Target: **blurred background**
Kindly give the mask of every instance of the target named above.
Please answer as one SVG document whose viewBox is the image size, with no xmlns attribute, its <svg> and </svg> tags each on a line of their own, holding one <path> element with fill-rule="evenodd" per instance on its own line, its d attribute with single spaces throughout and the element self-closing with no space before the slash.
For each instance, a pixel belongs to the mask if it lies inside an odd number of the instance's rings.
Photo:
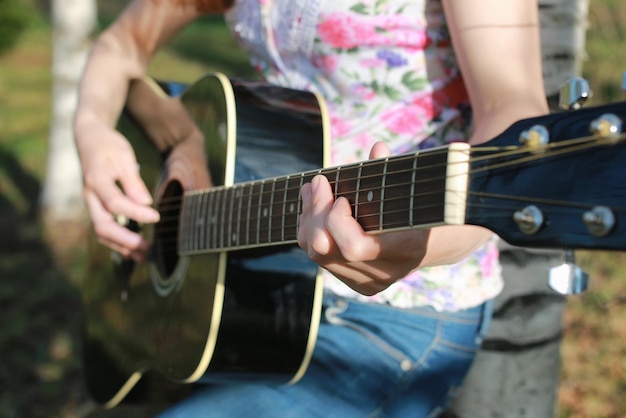
<svg viewBox="0 0 626 418">
<path fill-rule="evenodd" d="M 68 125 L 56 112 L 62 107 L 58 71 L 62 64 L 53 54 L 53 44 L 63 38 L 63 19 L 52 12 L 48 0 L 0 0 L 0 417 L 49 417 L 70 418 L 87 416 L 95 409 L 85 390 L 81 375 L 79 329 L 81 318 L 80 285 L 85 269 L 85 236 L 88 226 L 77 200 L 68 200 L 76 209 L 59 209 L 54 199 L 77 188 L 61 186 L 49 180 L 56 176 L 77 179 L 59 160 L 49 158 L 55 152 L 49 140 Z M 558 417 L 626 417 L 626 282 L 626 255 L 621 253 L 579 252 L 579 262 L 592 276 L 589 291 L 579 296 L 571 297 L 563 319 L 562 366 L 558 403 Z M 239 76 L 250 76 L 252 72 L 219 18 L 206 18 L 190 26 L 159 54 L 150 68 L 151 76 L 190 83 L 206 72 L 216 70 Z M 609 103 L 626 99 L 621 80 L 626 68 L 626 3 L 622 0 L 591 0 L 582 72 L 593 88 L 592 104 Z M 126 2 L 122 0 L 101 0 L 97 2 L 95 33 L 106 26 Z"/>
</svg>

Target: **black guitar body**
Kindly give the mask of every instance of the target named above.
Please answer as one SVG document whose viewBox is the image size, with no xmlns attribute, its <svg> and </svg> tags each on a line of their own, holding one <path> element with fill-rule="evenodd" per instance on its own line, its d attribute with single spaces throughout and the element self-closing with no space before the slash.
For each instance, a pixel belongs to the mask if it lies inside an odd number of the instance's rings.
<svg viewBox="0 0 626 418">
<path fill-rule="evenodd" d="M 177 383 L 199 381 L 220 382 L 261 379 L 285 383 L 298 380 L 306 369 L 314 346 L 321 309 L 322 288 L 319 269 L 295 243 L 260 248 L 186 255 L 181 256 L 176 241 L 185 240 L 179 219 L 184 212 L 197 210 L 180 204 L 184 193 L 199 187 L 228 185 L 320 168 L 326 163 L 323 115 L 314 95 L 255 83 L 230 81 L 224 77 L 208 76 L 182 92 L 180 101 L 200 132 L 201 142 L 195 128 L 180 130 L 182 116 L 166 109 L 171 98 L 157 95 L 156 87 L 145 88 L 145 81 L 138 81 L 129 94 L 142 96 L 135 101 L 130 98 L 118 126 L 134 147 L 145 183 L 153 186 L 156 204 L 161 213 L 161 222 L 155 226 L 142 226 L 142 233 L 152 244 L 151 254 L 143 264 L 125 260 L 95 242 L 90 247 L 90 272 L 84 284 L 85 313 L 84 352 L 87 383 L 95 400 L 110 407 L 122 401 L 146 372 L 153 371 Z M 210 242 L 211 237 L 222 240 L 227 231 L 212 231 L 208 224 L 201 234 L 188 239 Z M 157 396 L 156 379 L 143 379 L 134 392 L 145 391 Z M 135 105 L 140 101 L 143 107 L 153 101 L 150 112 L 159 116 L 144 117 L 144 108 Z M 171 94 L 176 94 L 181 85 L 162 85 Z M 238 209 L 233 207 L 222 210 L 222 217 Z M 226 219 L 217 219 L 214 224 L 224 228 Z M 181 143 L 172 147 L 162 146 L 177 141 Z"/>
</svg>

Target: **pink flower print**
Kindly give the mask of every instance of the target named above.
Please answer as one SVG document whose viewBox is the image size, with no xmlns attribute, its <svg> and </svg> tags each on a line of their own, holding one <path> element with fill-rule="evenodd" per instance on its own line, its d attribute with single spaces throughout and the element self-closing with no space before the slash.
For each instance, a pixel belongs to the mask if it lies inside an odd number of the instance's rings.
<svg viewBox="0 0 626 418">
<path fill-rule="evenodd" d="M 356 18 L 349 14 L 339 13 L 334 13 L 327 16 L 323 16 L 318 28 L 320 39 L 324 42 L 336 48 L 350 49 L 362 44 L 364 39 L 368 39 L 375 35 L 374 29 L 365 22 Z"/>
<path fill-rule="evenodd" d="M 487 244 L 487 250 L 483 257 L 480 261 L 481 270 L 483 277 L 490 277 L 493 273 L 494 268 L 499 267 L 499 251 L 497 245 L 493 244 L 493 240 Z"/>
<path fill-rule="evenodd" d="M 371 24 L 382 29 L 386 29 L 387 30 L 397 28 L 407 28 L 415 26 L 414 19 L 413 17 L 409 17 L 404 14 L 384 14 L 380 13 L 382 14 L 375 15 L 370 18 L 370 24 Z"/>
<path fill-rule="evenodd" d="M 340 118 L 336 116 L 331 116 L 331 137 L 336 138 L 344 136 L 352 129 L 352 127 L 349 121 L 345 119 Z"/>
<path fill-rule="evenodd" d="M 363 68 L 376 68 L 380 67 L 384 65 L 386 61 L 384 59 L 376 58 L 369 58 L 359 61 L 359 65 Z"/>
<path fill-rule="evenodd" d="M 411 101 L 411 105 L 421 108 L 423 111 L 423 116 L 431 121 L 435 117 L 441 113 L 442 105 L 432 96 L 434 95 L 426 94 L 421 96 L 417 97 Z"/>
<path fill-rule="evenodd" d="M 365 101 L 373 99 L 376 95 L 375 91 L 369 87 L 361 84 L 356 84 L 352 89 L 351 87 L 351 92 L 357 97 Z"/>
<path fill-rule="evenodd" d="M 402 135 L 405 134 L 412 135 L 421 131 L 422 131 L 425 125 L 425 113 L 423 107 L 410 103 L 400 108 L 396 108 L 381 115 L 381 118 L 388 130 L 396 134 Z"/>
<path fill-rule="evenodd" d="M 361 149 L 366 151 L 369 153 L 370 148 L 372 147 L 375 142 L 375 140 L 370 134 L 366 133 L 361 133 L 355 137 L 353 141 L 353 143 L 357 149 Z"/>
<path fill-rule="evenodd" d="M 414 50 L 424 50 L 429 46 L 431 41 L 426 31 L 401 31 L 396 38 L 396 44 L 400 46 L 404 46 L 408 48 L 412 48 Z"/>
<path fill-rule="evenodd" d="M 335 73 L 337 66 L 338 60 L 337 56 L 329 55 L 317 55 L 313 57 L 313 63 L 315 67 L 329 74 Z"/>
</svg>

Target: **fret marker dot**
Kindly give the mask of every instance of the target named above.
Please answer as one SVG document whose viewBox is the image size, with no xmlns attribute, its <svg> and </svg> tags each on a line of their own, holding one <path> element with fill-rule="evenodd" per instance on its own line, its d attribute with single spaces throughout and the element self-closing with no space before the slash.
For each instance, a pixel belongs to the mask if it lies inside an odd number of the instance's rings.
<svg viewBox="0 0 626 418">
<path fill-rule="evenodd" d="M 292 202 L 289 207 L 290 214 L 291 213 L 293 213 L 295 209 L 295 206 Z"/>
<path fill-rule="evenodd" d="M 269 209 L 265 208 L 263 210 L 263 215 L 265 218 L 268 214 L 268 210 Z"/>
<path fill-rule="evenodd" d="M 233 233 L 231 238 L 231 242 L 236 242 L 237 237 L 235 233 Z"/>
<path fill-rule="evenodd" d="M 367 195 L 367 199 L 370 203 L 373 199 L 374 195 L 372 191 L 369 191 Z"/>
</svg>

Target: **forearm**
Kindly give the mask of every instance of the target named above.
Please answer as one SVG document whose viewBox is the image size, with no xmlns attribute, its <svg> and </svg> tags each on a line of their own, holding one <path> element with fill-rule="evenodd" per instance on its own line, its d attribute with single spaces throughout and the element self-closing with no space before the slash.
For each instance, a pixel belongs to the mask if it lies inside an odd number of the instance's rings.
<svg viewBox="0 0 626 418">
<path fill-rule="evenodd" d="M 78 134 L 95 120 L 113 128 L 118 118 L 126 98 L 129 81 L 144 74 L 146 66 L 145 62 L 139 60 L 136 55 L 132 53 L 130 45 L 124 45 L 124 40 L 117 37 L 115 33 L 105 32 L 98 40 L 94 46 L 83 76 L 79 96 L 79 104 L 75 121 L 75 128 Z"/>
<path fill-rule="evenodd" d="M 175 35 L 182 27 L 201 14 L 193 5 L 184 6 L 176 5 L 169 1 L 134 0 L 109 28 L 101 34 L 94 45 L 82 79 L 79 95 L 79 105 L 75 121 L 75 127 L 78 138 L 83 138 L 83 130 L 89 130 L 93 123 L 103 124 L 109 127 L 114 127 L 125 101 L 130 80 L 144 76 L 149 62 L 160 47 Z"/>
<path fill-rule="evenodd" d="M 535 0 L 444 0 L 446 15 L 458 61 L 469 93 L 473 111 L 474 131 L 469 143 L 475 144 L 485 142 L 495 137 L 518 120 L 547 113 L 548 109 L 543 82 L 541 46 L 540 42 L 538 6 Z"/>
<path fill-rule="evenodd" d="M 419 262 L 418 266 L 414 270 L 426 267 L 454 264 L 464 259 L 475 251 L 491 237 L 493 236 L 493 232 L 479 226 L 467 225 L 450 225 L 432 228 L 429 233 L 424 256 Z"/>
</svg>

